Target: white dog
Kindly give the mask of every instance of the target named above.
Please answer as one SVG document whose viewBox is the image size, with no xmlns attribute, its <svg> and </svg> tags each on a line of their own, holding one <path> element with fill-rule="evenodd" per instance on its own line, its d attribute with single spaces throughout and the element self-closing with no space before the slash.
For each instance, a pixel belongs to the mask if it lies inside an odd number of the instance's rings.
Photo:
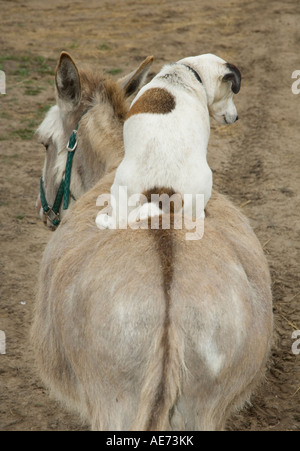
<svg viewBox="0 0 300 451">
<path fill-rule="evenodd" d="M 112 204 L 112 216 L 101 213 L 97 216 L 96 223 L 101 228 L 114 228 L 128 217 L 128 206 L 125 212 L 119 206 L 120 191 L 126 189 L 128 196 L 165 190 L 180 194 L 183 198 L 185 194 L 193 195 L 193 202 L 196 194 L 204 194 L 204 208 L 210 198 L 212 189 L 212 171 L 208 165 L 206 156 L 210 133 L 209 114 L 222 124 L 233 124 L 238 118 L 236 108 L 233 101 L 233 94 L 239 92 L 241 81 L 241 75 L 238 69 L 215 55 L 206 54 L 181 60 L 176 63 L 167 65 L 146 85 L 140 91 L 132 103 L 124 125 L 124 135 L 125 157 L 117 169 L 115 179 L 111 188 Z M 149 209 L 149 204 L 140 203 L 139 219 L 162 213 L 157 204 Z"/>
</svg>

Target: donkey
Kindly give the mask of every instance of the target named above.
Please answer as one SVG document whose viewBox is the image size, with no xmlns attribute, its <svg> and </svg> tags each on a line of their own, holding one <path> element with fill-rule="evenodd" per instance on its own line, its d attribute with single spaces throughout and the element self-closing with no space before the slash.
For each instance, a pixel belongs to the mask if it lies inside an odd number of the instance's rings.
<svg viewBox="0 0 300 451">
<path fill-rule="evenodd" d="M 66 112 L 65 116 L 57 114 L 48 125 L 52 150 L 55 154 L 60 151 L 59 143 L 66 138 L 86 107 L 92 105 L 80 122 L 77 153 L 89 153 L 83 161 L 91 168 L 102 162 L 102 178 L 75 202 L 48 243 L 41 263 L 31 337 L 39 374 L 56 398 L 85 418 L 93 430 L 223 430 L 230 415 L 248 402 L 252 393 L 263 380 L 272 339 L 273 318 L 269 268 L 260 244 L 244 215 L 224 196 L 214 191 L 208 204 L 203 239 L 196 241 L 185 241 L 186 230 L 138 229 L 99 230 L 94 223 L 99 210 L 96 201 L 99 194 L 109 194 L 122 151 L 121 130 L 113 135 L 117 145 L 108 149 L 100 145 L 104 133 L 102 121 L 111 114 L 116 123 L 121 122 L 116 110 L 106 105 L 110 113 L 104 114 L 102 100 L 96 84 L 90 92 L 88 105 L 74 105 L 73 99 L 79 98 L 83 83 L 69 83 L 72 70 L 59 70 L 58 108 Z M 45 188 L 46 197 L 50 199 L 52 189 L 49 178 Z"/>
<path fill-rule="evenodd" d="M 37 130 L 37 134 L 46 151 L 46 155 L 40 192 L 36 202 L 36 207 L 44 223 L 54 230 L 64 215 L 66 209 L 70 205 L 97 182 L 103 175 L 117 167 L 123 156 L 122 128 L 128 108 L 127 99 L 137 91 L 143 84 L 153 61 L 153 56 L 147 57 L 136 70 L 116 82 L 97 73 L 93 73 L 88 70 L 79 70 L 72 58 L 67 52 L 62 52 L 57 67 L 55 79 L 57 104 L 50 109 L 45 119 Z M 63 185 L 66 167 L 67 153 L 72 157 L 72 171 L 69 189 L 69 202 L 62 204 L 62 198 L 67 195 L 62 188 L 60 195 L 60 189 Z M 82 125 L 90 130 L 88 142 L 76 149 L 77 131 L 80 138 Z M 76 137 L 72 148 L 67 152 L 68 137 Z M 89 109 L 93 109 L 93 115 L 86 114 Z"/>
</svg>

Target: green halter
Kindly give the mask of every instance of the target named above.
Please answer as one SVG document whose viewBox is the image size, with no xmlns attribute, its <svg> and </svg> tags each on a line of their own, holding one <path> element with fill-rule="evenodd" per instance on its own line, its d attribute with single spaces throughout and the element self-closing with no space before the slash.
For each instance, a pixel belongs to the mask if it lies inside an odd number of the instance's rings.
<svg viewBox="0 0 300 451">
<path fill-rule="evenodd" d="M 50 222 L 56 227 L 60 224 L 60 215 L 59 213 L 62 201 L 63 199 L 63 208 L 64 210 L 68 209 L 69 204 L 70 190 L 71 175 L 73 158 L 78 144 L 77 139 L 77 133 L 79 125 L 80 120 L 87 113 L 87 109 L 82 115 L 75 129 L 73 131 L 69 139 L 67 146 L 68 153 L 67 157 L 66 166 L 63 178 L 60 184 L 52 208 L 48 203 L 46 199 L 44 185 L 43 177 L 41 177 L 40 182 L 40 195 L 42 208 L 44 213 L 47 217 Z"/>
</svg>

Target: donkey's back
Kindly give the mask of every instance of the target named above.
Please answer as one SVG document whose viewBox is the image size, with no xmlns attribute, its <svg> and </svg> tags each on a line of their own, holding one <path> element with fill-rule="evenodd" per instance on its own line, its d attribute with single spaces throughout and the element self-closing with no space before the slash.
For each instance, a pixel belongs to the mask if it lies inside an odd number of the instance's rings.
<svg viewBox="0 0 300 451">
<path fill-rule="evenodd" d="M 185 430 L 208 430 L 223 429 L 227 418 L 234 409 L 243 406 L 262 377 L 270 345 L 272 330 L 272 316 L 269 272 L 261 247 L 244 217 L 223 197 L 214 193 L 210 201 L 203 240 L 197 241 L 185 241 L 185 230 L 98 230 L 94 224 L 97 211 L 95 200 L 101 186 L 97 186 L 78 201 L 48 244 L 42 263 L 32 336 L 41 375 L 58 398 L 74 408 L 87 418 L 93 430 Z"/>
</svg>

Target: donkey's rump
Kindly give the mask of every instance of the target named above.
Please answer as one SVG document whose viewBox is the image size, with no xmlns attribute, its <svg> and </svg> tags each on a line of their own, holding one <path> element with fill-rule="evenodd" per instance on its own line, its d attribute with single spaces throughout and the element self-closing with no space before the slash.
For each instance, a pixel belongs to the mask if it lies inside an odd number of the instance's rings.
<svg viewBox="0 0 300 451">
<path fill-rule="evenodd" d="M 221 429 L 232 408 L 244 403 L 261 375 L 268 352 L 272 324 L 270 282 L 266 262 L 258 242 L 244 217 L 223 197 L 215 194 L 212 198 L 204 236 L 201 241 L 185 242 L 185 230 L 173 230 L 173 271 L 169 295 L 168 318 L 166 322 L 166 301 L 161 257 L 151 230 L 98 230 L 92 221 L 98 212 L 94 202 L 99 186 L 85 195 L 74 206 L 48 244 L 42 265 L 40 285 L 33 332 L 37 355 L 45 382 L 54 389 L 59 399 L 73 403 L 90 421 L 93 429 L 112 430 L 145 429 L 150 428 Z M 163 413 L 160 423 L 154 427 L 153 412 Z M 162 380 L 167 374 L 169 383 L 167 387 Z"/>
</svg>

